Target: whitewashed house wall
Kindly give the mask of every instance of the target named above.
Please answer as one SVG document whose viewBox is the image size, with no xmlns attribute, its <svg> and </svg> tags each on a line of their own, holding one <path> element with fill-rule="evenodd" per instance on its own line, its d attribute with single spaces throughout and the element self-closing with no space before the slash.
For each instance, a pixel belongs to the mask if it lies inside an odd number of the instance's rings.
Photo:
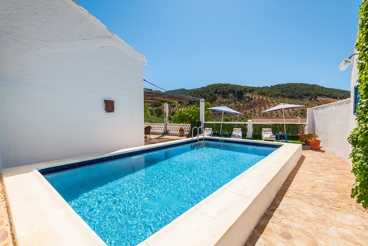
<svg viewBox="0 0 368 246">
<path fill-rule="evenodd" d="M 347 140 L 351 132 L 356 126 L 356 118 L 353 113 L 354 97 L 354 88 L 357 82 L 358 71 L 356 61 L 356 55 L 353 59 L 350 78 L 351 92 L 351 98 L 333 103 L 315 107 L 308 109 L 308 133 L 312 133 L 314 129 L 319 137 L 322 146 L 348 162 L 351 166 L 351 160 L 348 158 L 351 151 L 351 146 Z"/>
<path fill-rule="evenodd" d="M 143 67 L 146 62 L 144 57 L 112 33 L 94 17 L 71 0 L 0 0 L 1 12 L 0 21 L 0 163 L 3 168 L 85 155 L 105 153 L 123 148 L 144 145 L 143 88 Z M 115 100 L 115 113 L 106 113 L 104 107 L 104 99 Z"/>
<path fill-rule="evenodd" d="M 318 139 L 322 141 L 320 145 L 332 152 L 336 155 L 349 162 L 348 157 L 351 151 L 351 146 L 346 139 L 349 137 L 351 130 L 349 117 L 353 114 L 352 105 L 350 99 L 349 99 L 312 108 L 315 130 L 318 135 Z"/>
</svg>

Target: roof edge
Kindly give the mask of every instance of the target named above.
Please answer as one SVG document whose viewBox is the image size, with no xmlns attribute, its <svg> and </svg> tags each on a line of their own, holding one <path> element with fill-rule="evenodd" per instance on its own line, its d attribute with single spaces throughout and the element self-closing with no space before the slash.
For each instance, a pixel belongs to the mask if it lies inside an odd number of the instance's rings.
<svg viewBox="0 0 368 246">
<path fill-rule="evenodd" d="M 128 44 L 122 39 L 110 30 L 98 19 L 93 15 L 90 13 L 78 3 L 74 0 L 72 0 L 73 3 L 77 5 L 80 9 L 86 12 L 89 16 L 93 18 L 105 28 L 111 35 L 128 48 L 140 58 L 140 59 L 144 64 L 144 66 L 147 62 L 147 60 L 144 55 L 143 55 L 136 50 L 131 46 Z"/>
</svg>

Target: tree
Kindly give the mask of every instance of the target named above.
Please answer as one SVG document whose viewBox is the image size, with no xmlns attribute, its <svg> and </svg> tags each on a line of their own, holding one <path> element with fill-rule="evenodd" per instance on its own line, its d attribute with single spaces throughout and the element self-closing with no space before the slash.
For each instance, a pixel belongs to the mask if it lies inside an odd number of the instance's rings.
<svg viewBox="0 0 368 246">
<path fill-rule="evenodd" d="M 230 122 L 233 120 L 228 116 L 224 116 L 223 118 L 223 122 Z"/>
<path fill-rule="evenodd" d="M 212 95 L 209 99 L 210 103 L 212 103 L 216 101 L 217 99 L 217 95 Z"/>
<path fill-rule="evenodd" d="M 175 123 L 189 123 L 192 121 L 199 121 L 200 119 L 200 108 L 197 106 L 195 105 L 188 108 L 180 110 L 170 119 Z M 210 105 L 207 101 L 205 104 L 205 119 L 207 120 L 211 117 L 212 113 L 212 111 L 207 109 L 211 106 Z"/>
<path fill-rule="evenodd" d="M 162 107 L 159 107 L 155 109 L 155 112 L 158 117 L 161 117 L 163 115 L 163 111 Z"/>
<path fill-rule="evenodd" d="M 237 91 L 236 96 L 239 101 L 243 99 L 244 95 L 244 92 L 242 91 Z"/>
<path fill-rule="evenodd" d="M 151 113 L 150 113 L 152 109 L 153 108 L 149 105 L 151 104 L 145 103 L 144 106 L 144 118 L 147 118 L 151 116 Z"/>
</svg>

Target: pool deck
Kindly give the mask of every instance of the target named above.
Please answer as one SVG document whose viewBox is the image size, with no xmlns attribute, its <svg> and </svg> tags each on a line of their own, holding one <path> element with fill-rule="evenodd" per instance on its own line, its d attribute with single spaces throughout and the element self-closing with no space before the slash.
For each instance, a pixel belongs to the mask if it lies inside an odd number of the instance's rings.
<svg viewBox="0 0 368 246">
<path fill-rule="evenodd" d="M 251 235 L 245 245 L 361 245 L 367 245 L 368 239 L 368 213 L 350 197 L 350 191 L 354 181 L 354 177 L 350 171 L 350 166 L 345 161 L 328 151 L 313 151 L 304 146 L 302 156 L 297 165 L 291 173 Z M 6 206 L 0 206 L 0 245 L 11 245 L 11 234 Z M 37 245 L 37 242 L 30 242 L 25 245 Z M 179 138 L 169 137 L 174 140 Z"/>
<path fill-rule="evenodd" d="M 151 134 L 150 138 L 146 140 L 144 144 L 147 145 L 155 144 L 165 142 L 176 140 L 179 140 L 186 139 L 186 137 L 181 137 L 173 135 L 165 135 Z"/>
<path fill-rule="evenodd" d="M 12 227 L 11 220 L 9 216 L 8 209 L 8 205 L 2 178 L 2 175 L 0 175 L 0 227 L 0 245 L 12 246 L 14 245 L 15 235 L 11 232 L 13 232 Z"/>
<path fill-rule="evenodd" d="M 304 146 L 301 159 L 277 194 L 273 202 L 261 219 L 249 238 L 245 245 L 325 245 L 368 245 L 368 211 L 366 211 L 349 196 L 355 180 L 348 163 L 330 152 L 325 150 L 317 151 L 310 150 L 308 146 Z"/>
</svg>

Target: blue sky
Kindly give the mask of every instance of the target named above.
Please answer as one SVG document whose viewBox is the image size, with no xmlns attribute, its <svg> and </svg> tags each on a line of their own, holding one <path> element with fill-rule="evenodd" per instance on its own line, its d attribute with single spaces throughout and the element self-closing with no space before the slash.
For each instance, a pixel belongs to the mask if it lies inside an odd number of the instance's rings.
<svg viewBox="0 0 368 246">
<path fill-rule="evenodd" d="M 75 0 L 84 8 L 97 18 L 113 32 L 136 50 L 145 56 L 148 62 L 144 69 L 144 78 L 149 81 L 167 90 L 182 88 L 196 88 L 215 83 L 228 83 L 252 86 L 268 86 L 282 83 L 297 82 L 316 84 L 327 87 L 350 90 L 350 67 L 342 73 L 337 69 L 342 60 L 353 53 L 358 21 L 358 11 L 361 0 L 283 0 L 279 1 L 271 0 L 256 1 L 244 0 L 138 0 L 107 0 L 103 1 L 89 0 Z M 144 87 L 157 89 L 146 83 Z"/>
</svg>

